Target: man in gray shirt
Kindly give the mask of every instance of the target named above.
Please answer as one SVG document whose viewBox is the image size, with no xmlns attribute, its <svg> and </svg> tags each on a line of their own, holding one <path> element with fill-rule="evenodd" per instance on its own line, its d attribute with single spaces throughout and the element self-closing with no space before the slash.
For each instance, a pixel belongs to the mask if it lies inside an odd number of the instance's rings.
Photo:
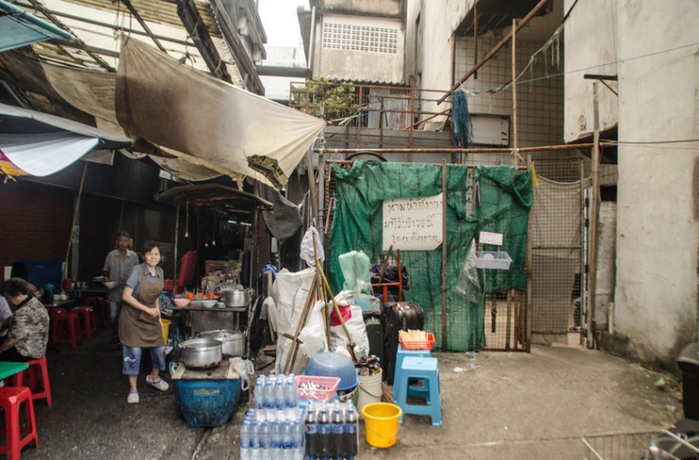
<svg viewBox="0 0 699 460">
<path fill-rule="evenodd" d="M 130 274 L 134 267 L 138 265 L 139 261 L 137 254 L 128 248 L 130 241 L 130 236 L 127 232 L 121 231 L 118 235 L 116 241 L 117 249 L 113 250 L 107 254 L 105 261 L 104 269 L 105 281 L 112 281 L 118 283 L 108 292 L 108 299 L 110 303 L 110 317 L 112 322 L 113 332 L 113 341 L 118 344 L 118 329 L 119 315 L 121 307 L 121 300 L 123 289 Z"/>
</svg>

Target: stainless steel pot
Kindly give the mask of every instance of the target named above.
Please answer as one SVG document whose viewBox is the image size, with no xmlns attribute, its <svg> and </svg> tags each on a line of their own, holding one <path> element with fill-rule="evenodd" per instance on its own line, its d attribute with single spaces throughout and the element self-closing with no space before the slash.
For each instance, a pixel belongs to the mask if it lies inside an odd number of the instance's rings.
<svg viewBox="0 0 699 460">
<path fill-rule="evenodd" d="M 214 330 L 210 331 L 206 331 L 199 334 L 202 338 L 208 338 L 220 341 L 222 344 L 222 353 L 224 357 L 240 357 L 244 355 L 244 335 L 242 331 L 224 330 Z"/>
<path fill-rule="evenodd" d="M 200 369 L 207 369 L 215 367 L 219 365 L 222 359 L 222 342 L 211 338 L 198 338 L 184 341 L 180 345 L 182 359 L 184 364 L 187 368 Z"/>
<path fill-rule="evenodd" d="M 245 307 L 248 305 L 250 298 L 249 292 L 239 285 L 233 285 L 227 282 L 221 284 L 214 289 L 214 293 L 221 296 L 223 301 L 227 307 Z"/>
</svg>

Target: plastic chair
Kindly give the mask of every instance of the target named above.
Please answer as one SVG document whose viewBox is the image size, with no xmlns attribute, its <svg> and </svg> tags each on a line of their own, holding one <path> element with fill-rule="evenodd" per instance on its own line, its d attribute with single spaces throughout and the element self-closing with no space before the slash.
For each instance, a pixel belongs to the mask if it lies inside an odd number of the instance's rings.
<svg viewBox="0 0 699 460">
<path fill-rule="evenodd" d="M 431 417 L 432 426 L 442 426 L 441 392 L 440 394 L 438 363 L 437 358 L 427 357 L 413 357 L 409 356 L 404 358 L 401 364 L 401 374 L 400 379 L 396 384 L 398 388 L 398 397 L 396 404 L 400 406 L 403 412 L 400 419 L 401 424 L 405 414 L 420 415 L 426 415 Z M 424 379 L 428 388 L 424 395 L 425 404 L 418 404 L 408 403 L 408 387 L 410 379 Z"/>
<path fill-rule="evenodd" d="M 32 393 L 32 400 L 46 398 L 48 406 L 52 407 L 52 398 L 46 357 L 26 362 L 30 366 L 27 370 L 14 375 L 13 378 L 13 387 L 23 387 L 25 374 L 28 374 L 29 388 Z"/>
<path fill-rule="evenodd" d="M 20 459 L 20 452 L 23 447 L 33 441 L 36 448 L 38 448 L 38 438 L 31 392 L 27 387 L 0 387 L 0 406 L 3 410 L 5 415 L 5 445 L 0 445 L 0 453 L 6 454 L 7 458 L 11 460 Z M 27 428 L 23 429 L 20 424 L 20 405 L 24 402 L 27 424 Z"/>
<path fill-rule="evenodd" d="M 78 344 L 82 342 L 82 336 L 79 316 L 75 313 L 63 311 L 65 312 L 57 312 L 53 314 L 52 335 L 52 342 L 55 344 L 69 344 L 74 349 L 76 349 Z"/>
<path fill-rule="evenodd" d="M 97 321 L 94 309 L 95 308 L 87 306 L 89 307 L 76 307 L 70 310 L 71 312 L 76 314 L 82 317 L 81 326 L 81 331 L 89 341 L 94 333 L 95 335 L 97 331 Z"/>
<path fill-rule="evenodd" d="M 416 357 L 431 357 L 431 350 L 405 350 L 400 342 L 399 342 L 396 357 L 396 361 L 394 377 L 393 396 L 393 400 L 395 403 L 398 399 L 398 394 L 399 390 L 397 384 L 400 380 L 402 376 L 401 366 L 404 358 L 409 356 Z M 414 385 L 417 379 L 412 379 L 408 383 L 408 396 L 420 396 L 424 397 L 424 393 L 429 390 L 429 382 L 424 380 L 422 386 Z"/>
</svg>

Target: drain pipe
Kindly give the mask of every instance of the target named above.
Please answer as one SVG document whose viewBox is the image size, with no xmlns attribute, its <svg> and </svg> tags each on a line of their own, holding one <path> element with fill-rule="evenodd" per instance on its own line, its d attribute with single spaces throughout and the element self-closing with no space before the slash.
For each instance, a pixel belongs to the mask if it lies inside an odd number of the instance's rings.
<svg viewBox="0 0 699 460">
<path fill-rule="evenodd" d="M 310 71 L 312 79 L 313 73 L 313 58 L 315 39 L 315 34 L 316 12 L 316 6 L 312 6 L 311 13 L 311 25 L 310 29 L 309 52 L 309 56 L 307 56 L 307 67 Z"/>
</svg>

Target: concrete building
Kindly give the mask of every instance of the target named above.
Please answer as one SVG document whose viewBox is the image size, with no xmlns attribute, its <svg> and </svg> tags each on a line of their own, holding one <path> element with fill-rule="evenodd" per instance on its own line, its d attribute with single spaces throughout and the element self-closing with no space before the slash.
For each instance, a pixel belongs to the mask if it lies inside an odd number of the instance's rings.
<svg viewBox="0 0 699 460">
<path fill-rule="evenodd" d="M 629 1 L 596 0 L 577 3 L 565 0 L 565 10 L 573 9 L 565 26 L 566 72 L 565 141 L 570 142 L 588 138 L 592 130 L 593 108 L 592 82 L 581 77 L 583 72 L 614 76 L 618 80 L 608 82 L 617 94 L 599 85 L 599 127 L 618 140 L 618 170 L 616 279 L 614 320 L 615 342 L 623 352 L 649 362 L 670 364 L 686 343 L 697 340 L 698 315 L 699 181 L 699 150 L 696 141 L 699 137 L 699 33 L 695 25 L 699 19 L 699 4 L 690 0 L 661 4 L 651 0 Z"/>
</svg>

